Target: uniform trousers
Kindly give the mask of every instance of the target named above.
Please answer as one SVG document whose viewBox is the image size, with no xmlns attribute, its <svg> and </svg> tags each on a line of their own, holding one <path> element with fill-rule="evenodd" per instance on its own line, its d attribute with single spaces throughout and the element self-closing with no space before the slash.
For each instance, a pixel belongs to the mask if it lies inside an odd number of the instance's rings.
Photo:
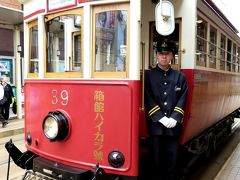
<svg viewBox="0 0 240 180">
<path fill-rule="evenodd" d="M 177 162 L 179 147 L 179 137 L 177 136 L 157 135 L 152 135 L 150 138 L 151 152 L 153 165 L 153 169 L 151 177 L 152 180 L 175 180 L 179 179 L 177 176 Z"/>
<path fill-rule="evenodd" d="M 3 106 L 0 106 L 0 120 L 2 123 L 2 124 L 6 123 L 6 121 L 2 113 Z"/>
<path fill-rule="evenodd" d="M 3 106 L 2 109 L 3 115 L 6 122 L 8 121 L 9 117 L 10 104 L 6 102 Z"/>
</svg>

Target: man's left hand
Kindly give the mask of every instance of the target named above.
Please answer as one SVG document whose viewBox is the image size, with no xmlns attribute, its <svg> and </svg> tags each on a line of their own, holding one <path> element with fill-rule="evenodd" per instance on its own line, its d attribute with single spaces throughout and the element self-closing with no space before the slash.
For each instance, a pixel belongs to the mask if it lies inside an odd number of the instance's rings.
<svg viewBox="0 0 240 180">
<path fill-rule="evenodd" d="M 168 128 L 174 128 L 176 126 L 177 122 L 175 119 L 171 118 L 169 118 L 169 121 L 167 129 Z"/>
</svg>

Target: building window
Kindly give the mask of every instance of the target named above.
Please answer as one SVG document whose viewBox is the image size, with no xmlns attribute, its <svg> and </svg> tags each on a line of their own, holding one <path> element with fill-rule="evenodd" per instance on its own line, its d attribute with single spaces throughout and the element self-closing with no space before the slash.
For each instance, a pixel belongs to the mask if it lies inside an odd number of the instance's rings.
<svg viewBox="0 0 240 180">
<path fill-rule="evenodd" d="M 3 56 L 14 56 L 13 39 L 13 30 L 0 28 L 0 35 L 1 33 L 0 40 L 0 55 Z"/>
</svg>

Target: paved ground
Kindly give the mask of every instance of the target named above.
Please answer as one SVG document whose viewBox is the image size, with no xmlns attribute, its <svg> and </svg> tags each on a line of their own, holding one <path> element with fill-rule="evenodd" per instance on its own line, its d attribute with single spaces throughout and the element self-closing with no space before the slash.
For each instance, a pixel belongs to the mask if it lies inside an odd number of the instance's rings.
<svg viewBox="0 0 240 180">
<path fill-rule="evenodd" d="M 5 143 L 11 139 L 12 139 L 13 143 L 23 152 L 27 149 L 25 149 L 24 140 L 24 133 L 23 135 L 24 129 L 24 120 L 22 119 L 13 119 L 8 121 L 10 122 L 9 123 L 6 128 L 1 128 L 0 126 L 0 180 L 6 180 L 7 178 L 8 164 L 8 157 L 9 159 L 8 153 L 5 148 Z M 14 164 L 11 159 L 9 175 L 9 180 L 20 180 L 25 170 L 22 169 Z"/>
</svg>

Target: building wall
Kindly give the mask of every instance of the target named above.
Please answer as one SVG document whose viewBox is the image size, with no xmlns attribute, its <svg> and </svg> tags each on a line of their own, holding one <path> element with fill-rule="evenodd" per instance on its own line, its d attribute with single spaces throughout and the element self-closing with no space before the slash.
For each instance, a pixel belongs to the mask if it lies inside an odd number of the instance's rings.
<svg viewBox="0 0 240 180">
<path fill-rule="evenodd" d="M 19 0 L 0 0 L 0 6 L 4 6 L 10 8 L 20 10 L 22 10 L 21 5 L 18 1 Z"/>
<path fill-rule="evenodd" d="M 13 30 L 0 28 L 0 42 L 4 42 L 5 43 L 0 43 L 0 55 L 5 56 L 12 56 L 14 55 L 13 50 L 14 52 L 13 45 Z"/>
</svg>

